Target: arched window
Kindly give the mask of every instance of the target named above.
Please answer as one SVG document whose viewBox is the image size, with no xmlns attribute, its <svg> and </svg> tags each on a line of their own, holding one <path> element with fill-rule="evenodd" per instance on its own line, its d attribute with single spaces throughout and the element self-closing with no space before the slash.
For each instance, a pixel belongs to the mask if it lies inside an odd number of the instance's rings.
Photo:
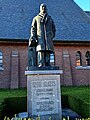
<svg viewBox="0 0 90 120">
<path fill-rule="evenodd" d="M 0 52 L 0 68 L 4 67 L 3 66 L 3 56 L 1 50 Z"/>
<path fill-rule="evenodd" d="M 86 65 L 89 66 L 90 66 L 90 51 L 87 51 L 86 54 Z"/>
<path fill-rule="evenodd" d="M 79 50 L 76 54 L 76 66 L 82 66 L 82 65 L 81 52 Z"/>
<path fill-rule="evenodd" d="M 53 66 L 54 66 L 55 62 L 54 53 L 51 53 L 50 56 L 50 65 Z"/>
</svg>

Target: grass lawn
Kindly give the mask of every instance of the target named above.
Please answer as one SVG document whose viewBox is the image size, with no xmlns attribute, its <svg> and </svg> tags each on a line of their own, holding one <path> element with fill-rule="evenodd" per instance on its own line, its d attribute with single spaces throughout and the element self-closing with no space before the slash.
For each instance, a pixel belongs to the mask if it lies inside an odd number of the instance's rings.
<svg viewBox="0 0 90 120">
<path fill-rule="evenodd" d="M 0 103 L 2 103 L 5 98 L 12 97 L 22 97 L 27 95 L 27 91 L 24 87 L 24 89 L 16 89 L 12 90 L 6 89 L 0 89 Z"/>
<path fill-rule="evenodd" d="M 68 94 L 66 95 L 71 95 L 84 101 L 90 104 L 90 87 L 82 86 L 84 87 L 61 87 L 61 94 L 65 95 Z M 27 91 L 24 87 L 24 89 L 16 89 L 12 90 L 6 89 L 0 89 L 0 102 L 1 104 L 3 100 L 8 97 L 22 97 L 27 95 Z"/>
<path fill-rule="evenodd" d="M 90 87 L 82 86 L 84 87 L 61 87 L 61 94 L 66 95 L 64 94 L 75 96 L 75 97 L 80 99 L 86 102 L 90 103 Z M 6 89 L 0 89 L 0 104 L 3 100 L 4 99 L 8 97 L 22 97 L 27 95 L 27 91 L 24 87 L 23 89 L 16 89 L 12 90 Z"/>
</svg>

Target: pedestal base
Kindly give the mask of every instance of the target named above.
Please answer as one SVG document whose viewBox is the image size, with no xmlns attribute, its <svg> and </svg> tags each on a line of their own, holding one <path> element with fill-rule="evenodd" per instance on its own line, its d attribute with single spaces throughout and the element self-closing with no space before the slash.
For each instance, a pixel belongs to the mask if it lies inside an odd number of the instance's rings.
<svg viewBox="0 0 90 120">
<path fill-rule="evenodd" d="M 40 67 L 36 66 L 32 66 L 28 67 L 29 72 L 30 71 L 34 71 L 35 69 L 35 71 L 42 70 L 59 70 L 59 67 L 57 66 L 44 66 Z"/>
<path fill-rule="evenodd" d="M 28 117 L 40 116 L 40 120 L 48 120 L 51 116 L 52 120 L 61 120 L 62 118 L 61 103 L 61 99 L 60 82 L 60 74 L 62 74 L 62 71 L 60 70 L 44 70 L 40 71 L 25 71 L 25 75 L 27 75 L 27 93 L 28 99 L 27 97 L 28 107 Z"/>
</svg>

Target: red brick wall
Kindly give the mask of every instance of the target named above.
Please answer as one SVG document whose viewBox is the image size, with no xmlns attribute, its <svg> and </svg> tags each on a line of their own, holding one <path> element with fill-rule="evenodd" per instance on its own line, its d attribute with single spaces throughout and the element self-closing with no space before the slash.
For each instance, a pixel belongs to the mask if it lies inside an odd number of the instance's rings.
<svg viewBox="0 0 90 120">
<path fill-rule="evenodd" d="M 0 42 L 0 49 L 3 53 L 3 66 L 4 70 L 2 72 L 0 69 L 0 88 L 15 88 L 16 85 L 15 82 L 15 79 L 17 83 L 17 77 L 18 79 L 18 87 L 26 87 L 26 78 L 25 73 L 24 73 L 27 66 L 28 56 L 28 46 L 27 48 L 28 44 L 26 43 L 15 43 L 17 44 L 9 43 L 5 43 L 1 44 Z M 18 59 L 15 63 L 15 59 L 16 59 L 15 57 L 12 61 L 12 51 L 18 51 Z M 15 68 L 15 71 L 13 72 L 11 72 L 12 69 L 12 64 L 14 64 L 15 67 L 13 67 L 13 71 Z M 15 83 L 15 85 L 11 86 L 12 80 L 14 85 Z M 15 66 L 16 64 L 17 65 L 18 63 L 18 68 Z M 18 69 L 18 73 L 17 75 L 17 71 L 16 70 Z M 14 80 L 10 79 L 13 78 Z M 16 79 L 15 77 L 16 74 Z M 11 62 L 13 61 L 13 63 Z"/>
<path fill-rule="evenodd" d="M 80 45 L 76 46 L 72 45 L 73 46 L 68 45 L 64 46 L 66 45 L 55 45 L 55 51 L 56 63 L 60 68 L 60 69 L 64 70 L 63 55 L 63 51 L 68 51 L 70 58 L 69 56 L 70 60 L 70 65 L 72 77 L 72 85 L 90 85 L 90 68 L 85 68 L 86 64 L 85 57 L 86 52 L 89 51 L 90 51 L 90 47 L 89 45 L 87 46 L 83 45 L 79 46 Z M 76 52 L 79 51 L 82 53 L 82 64 L 83 68 L 79 69 L 80 68 L 76 68 Z M 62 83 L 62 85 L 66 85 L 64 75 L 62 75 L 61 85 Z M 68 80 L 69 80 L 70 76 L 67 76 L 67 80 Z M 67 68 L 69 67 L 67 63 Z M 68 82 L 70 81 L 67 81 Z"/>
<path fill-rule="evenodd" d="M 4 70 L 2 71 L 0 71 L 0 88 L 7 88 L 22 87 L 26 87 L 26 83 L 27 83 L 25 74 L 25 70 L 27 66 L 28 60 L 28 43 L 15 43 L 11 42 L 13 43 L 0 43 L 0 49 L 3 53 L 3 66 Z M 90 51 L 90 46 L 86 46 L 84 45 L 80 46 L 76 46 L 72 45 L 73 46 L 67 45 L 61 45 L 55 44 L 55 57 L 56 65 L 59 66 L 60 69 L 63 70 L 63 73 L 61 77 L 61 84 L 64 85 L 90 85 L 90 81 L 89 83 L 90 77 L 90 68 L 88 69 L 85 68 L 79 69 L 76 68 L 76 52 L 79 51 L 83 54 L 82 55 L 83 66 L 86 66 L 85 61 L 85 53 L 88 51 Z M 18 51 L 18 57 L 17 59 L 15 58 L 13 63 L 12 60 L 12 51 Z M 11 72 L 12 68 L 12 64 L 15 66 L 15 59 L 16 59 L 16 65 L 19 66 L 12 69 L 14 70 L 15 68 L 15 73 Z M 65 55 L 64 57 L 64 53 L 66 53 L 69 55 Z M 15 78 L 15 74 L 17 75 L 16 76 L 16 78 Z M 15 85 L 15 80 L 16 80 L 16 84 Z M 13 87 L 10 85 L 13 84 Z M 17 63 L 18 61 L 18 65 Z"/>
<path fill-rule="evenodd" d="M 0 44 L 0 50 L 2 51 L 3 55 L 3 66 L 4 70 L 2 71 L 0 71 L 0 88 L 6 88 L 10 87 L 10 63 L 11 59 L 10 54 L 11 56 L 11 51 L 10 47 L 5 44 Z"/>
<path fill-rule="evenodd" d="M 28 45 L 24 46 L 20 46 L 19 54 L 20 56 L 19 57 L 20 71 L 20 82 L 19 80 L 20 87 L 26 87 L 26 82 L 27 84 L 25 73 L 26 68 L 28 64 Z"/>
</svg>

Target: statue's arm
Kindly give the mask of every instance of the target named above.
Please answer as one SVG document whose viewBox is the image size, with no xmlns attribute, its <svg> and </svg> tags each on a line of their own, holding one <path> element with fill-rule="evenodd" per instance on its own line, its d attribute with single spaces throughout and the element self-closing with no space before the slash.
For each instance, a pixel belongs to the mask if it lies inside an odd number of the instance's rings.
<svg viewBox="0 0 90 120">
<path fill-rule="evenodd" d="M 37 38 L 36 40 L 37 36 L 37 25 L 35 17 L 32 22 L 31 29 L 31 36 L 29 40 L 29 46 L 35 46 L 37 41 L 36 42 Z"/>
<path fill-rule="evenodd" d="M 35 18 L 34 17 L 32 22 L 31 29 L 31 37 L 35 38 L 36 40 L 37 32 L 37 23 Z"/>
<path fill-rule="evenodd" d="M 52 19 L 52 25 L 53 37 L 55 37 L 56 30 L 54 21 Z"/>
</svg>

